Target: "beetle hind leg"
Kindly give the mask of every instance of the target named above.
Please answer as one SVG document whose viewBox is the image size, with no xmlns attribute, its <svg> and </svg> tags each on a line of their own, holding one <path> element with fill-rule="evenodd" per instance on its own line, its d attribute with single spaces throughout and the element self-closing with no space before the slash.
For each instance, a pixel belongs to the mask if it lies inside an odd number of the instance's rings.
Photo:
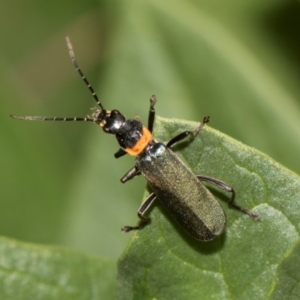
<svg viewBox="0 0 300 300">
<path fill-rule="evenodd" d="M 235 203 L 235 192 L 232 188 L 232 194 L 231 198 L 228 203 L 228 205 L 246 214 L 250 217 L 255 221 L 258 221 L 260 218 L 258 214 L 252 211 L 247 209 L 240 206 Z"/>
<path fill-rule="evenodd" d="M 220 188 L 225 191 L 229 192 L 232 194 L 231 198 L 228 203 L 229 206 L 234 208 L 238 210 L 252 218 L 254 221 L 258 221 L 260 219 L 259 215 L 252 211 L 247 209 L 240 206 L 235 203 L 235 192 L 233 188 L 227 184 L 219 180 L 208 176 L 199 175 L 197 176 L 200 181 L 204 181 L 212 184 Z"/>
<path fill-rule="evenodd" d="M 140 220 L 139 224 L 136 226 L 123 226 L 121 229 L 122 231 L 127 232 L 134 230 L 138 230 L 143 228 L 148 224 L 151 222 L 151 218 L 149 217 L 144 216 L 144 214 L 149 208 L 156 198 L 156 195 L 153 193 L 151 193 L 148 197 L 142 204 L 138 210 L 137 214 Z"/>
</svg>

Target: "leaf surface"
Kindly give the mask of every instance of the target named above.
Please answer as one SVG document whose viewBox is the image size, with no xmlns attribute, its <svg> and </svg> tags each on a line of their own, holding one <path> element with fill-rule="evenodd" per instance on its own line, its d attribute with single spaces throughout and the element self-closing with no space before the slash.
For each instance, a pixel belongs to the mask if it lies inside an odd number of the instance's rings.
<svg viewBox="0 0 300 300">
<path fill-rule="evenodd" d="M 110 260 L 92 256 L 70 250 L 65 248 L 33 245 L 1 237 L 0 240 L 0 298 L 8 300 L 29 300 L 34 299 L 39 300 L 43 299 L 60 300 L 80 300 L 113 299 L 114 296 L 116 271 L 114 262 Z"/>
<path fill-rule="evenodd" d="M 295 284 L 299 284 L 299 266 L 298 259 L 294 260 L 292 258 L 300 255 L 298 243 L 299 239 L 300 182 L 298 176 L 277 163 L 267 156 L 211 128 L 205 128 L 194 141 L 177 146 L 178 154 L 195 173 L 215 177 L 230 184 L 236 191 L 236 201 L 239 205 L 254 210 L 262 218 L 257 222 L 235 210 L 227 207 L 226 203 L 230 196 L 211 187 L 212 191 L 225 210 L 227 217 L 226 232 L 211 242 L 199 242 L 190 237 L 168 214 L 158 201 L 150 214 L 153 222 L 144 229 L 134 234 L 131 242 L 119 262 L 119 299 L 269 299 L 275 299 L 277 294 L 283 295 L 281 299 L 288 299 L 288 293 L 299 296 L 299 289 L 294 289 Z M 156 125 L 156 138 L 165 142 L 183 130 L 192 130 L 198 124 L 175 120 L 169 120 L 158 118 Z M 285 281 L 289 282 L 288 287 Z"/>
</svg>

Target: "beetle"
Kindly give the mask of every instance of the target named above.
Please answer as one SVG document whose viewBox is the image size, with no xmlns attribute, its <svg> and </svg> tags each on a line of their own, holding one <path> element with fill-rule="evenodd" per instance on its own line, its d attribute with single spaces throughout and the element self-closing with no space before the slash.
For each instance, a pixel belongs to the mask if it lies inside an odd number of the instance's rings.
<svg viewBox="0 0 300 300">
<path fill-rule="evenodd" d="M 66 37 L 67 46 L 73 64 L 90 91 L 99 108 L 92 108 L 93 112 L 91 116 L 81 117 L 48 117 L 28 116 L 22 117 L 11 114 L 12 118 L 20 120 L 47 121 L 82 121 L 95 123 L 101 127 L 104 132 L 115 136 L 121 148 L 114 154 L 116 159 L 128 154 L 135 157 L 135 165 L 120 180 L 124 183 L 142 174 L 147 180 L 151 188 L 152 192 L 142 204 L 138 210 L 139 224 L 135 226 L 125 226 L 121 229 L 126 232 L 141 229 L 151 221 L 150 217 L 144 215 L 157 198 L 178 223 L 194 238 L 201 241 L 209 241 L 220 235 L 224 231 L 226 223 L 225 214 L 219 203 L 202 182 L 208 182 L 227 192 L 232 193 L 228 205 L 248 215 L 255 221 L 259 219 L 259 215 L 236 204 L 234 189 L 223 181 L 207 176 L 194 174 L 191 170 L 172 150 L 173 146 L 188 137 L 194 139 L 209 120 L 208 116 L 204 117 L 201 123 L 192 131 L 186 130 L 172 138 L 168 143 L 164 144 L 153 139 L 152 134 L 155 116 L 155 105 L 157 100 L 155 96 L 150 97 L 150 106 L 148 116 L 148 127 L 144 126 L 138 119 L 128 119 L 118 110 L 106 110 L 101 103 L 92 87 L 77 64 L 70 40 Z"/>
</svg>

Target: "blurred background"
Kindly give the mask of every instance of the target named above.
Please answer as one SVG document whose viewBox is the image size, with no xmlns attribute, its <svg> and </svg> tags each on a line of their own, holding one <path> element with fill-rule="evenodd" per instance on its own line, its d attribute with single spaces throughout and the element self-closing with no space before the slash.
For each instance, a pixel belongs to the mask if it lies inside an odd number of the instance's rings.
<svg viewBox="0 0 300 300">
<path fill-rule="evenodd" d="M 24 122 L 10 119 L 8 114 L 52 116 L 85 116 L 96 104 L 71 63 L 65 42 L 66 34 L 71 38 L 78 63 L 93 86 L 107 109 L 117 108 L 128 117 L 140 116 L 146 124 L 150 97 L 154 93 L 158 96 L 157 111 L 160 116 L 200 121 L 204 115 L 211 115 L 211 126 L 265 153 L 295 172 L 300 173 L 300 77 L 300 1 L 233 0 L 228 4 L 221 0 L 211 1 L 190 0 L 140 1 L 135 0 L 73 1 L 1 0 L 0 11 L 0 102 L 0 138 L 0 234 L 28 242 L 63 245 L 95 254 L 115 258 L 121 254 L 132 235 L 120 232 L 122 225 L 131 225 L 137 222 L 136 211 L 140 204 L 146 183 L 142 177 L 122 185 L 119 180 L 135 162 L 130 156 L 115 160 L 113 155 L 118 149 L 117 142 L 92 123 Z"/>
</svg>

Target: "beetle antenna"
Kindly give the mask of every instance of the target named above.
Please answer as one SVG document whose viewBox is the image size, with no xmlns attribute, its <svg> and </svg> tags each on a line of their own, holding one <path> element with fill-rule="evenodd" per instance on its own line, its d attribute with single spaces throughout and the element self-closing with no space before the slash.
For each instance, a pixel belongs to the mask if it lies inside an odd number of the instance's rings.
<svg viewBox="0 0 300 300">
<path fill-rule="evenodd" d="M 91 122 L 95 122 L 93 118 L 89 116 L 83 117 L 50 117 L 32 116 L 20 116 L 12 115 L 11 113 L 10 117 L 18 120 L 22 120 L 37 121 L 78 121 Z"/>
<path fill-rule="evenodd" d="M 76 69 L 79 74 L 92 94 L 93 97 L 102 110 L 104 110 L 104 108 L 101 103 L 93 88 L 81 70 L 75 58 L 75 56 L 73 48 L 70 40 L 68 36 L 66 36 L 66 41 L 69 52 L 72 62 Z"/>
</svg>

